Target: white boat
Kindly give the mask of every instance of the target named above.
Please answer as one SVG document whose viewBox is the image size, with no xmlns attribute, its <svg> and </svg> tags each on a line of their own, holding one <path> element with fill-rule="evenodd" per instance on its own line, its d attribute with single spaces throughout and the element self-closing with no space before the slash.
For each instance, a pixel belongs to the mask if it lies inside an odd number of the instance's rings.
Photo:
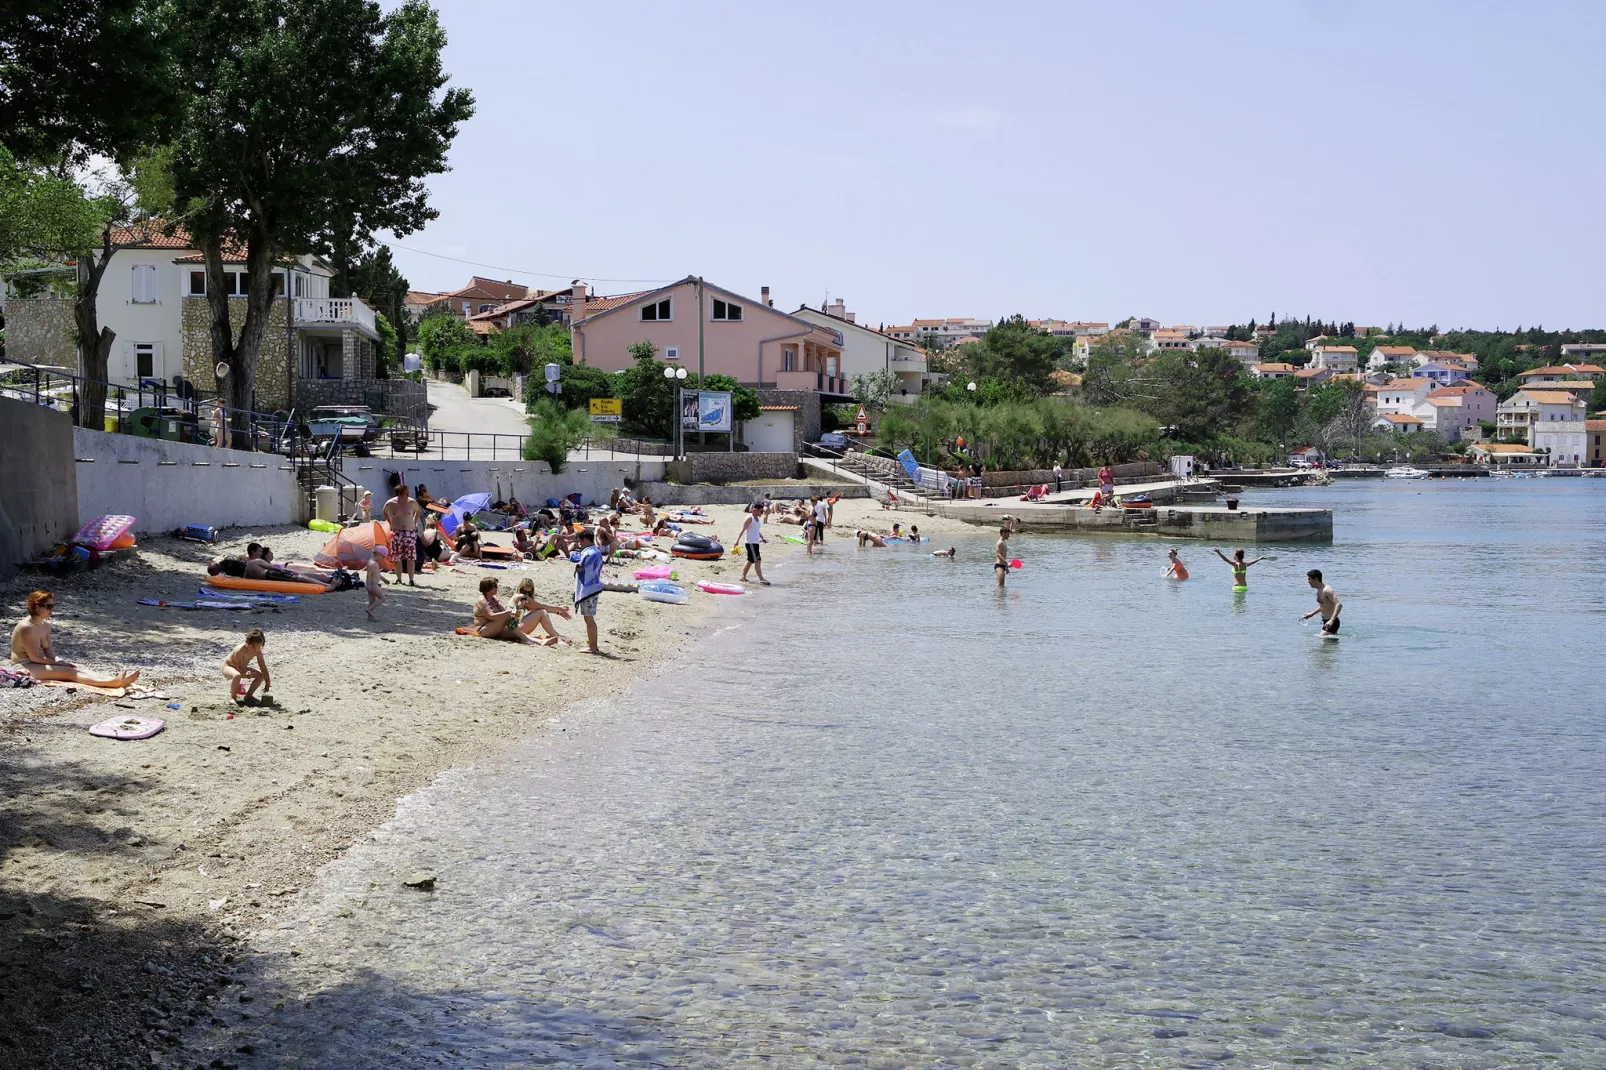
<svg viewBox="0 0 1606 1070">
<path fill-rule="evenodd" d="M 1384 474 L 1387 479 L 1418 479 L 1427 478 L 1432 474 L 1425 470 L 1409 465 L 1402 465 L 1388 468 Z"/>
</svg>

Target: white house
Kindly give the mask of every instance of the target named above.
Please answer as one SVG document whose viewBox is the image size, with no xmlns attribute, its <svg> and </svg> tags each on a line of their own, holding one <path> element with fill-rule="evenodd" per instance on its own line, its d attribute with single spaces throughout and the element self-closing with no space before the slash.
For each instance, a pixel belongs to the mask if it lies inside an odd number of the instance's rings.
<svg viewBox="0 0 1606 1070">
<path fill-rule="evenodd" d="M 1297 447 L 1289 452 L 1287 463 L 1291 466 L 1314 465 L 1320 465 L 1324 463 L 1324 453 L 1316 447 Z"/>
<path fill-rule="evenodd" d="M 839 373 L 847 378 L 877 370 L 889 370 L 899 378 L 899 391 L 892 397 L 893 403 L 913 403 L 923 390 L 928 380 L 927 354 L 918 345 L 857 323 L 855 314 L 847 311 L 843 300 L 837 299 L 824 310 L 802 306 L 793 315 L 797 318 L 839 332 L 843 338 Z"/>
<path fill-rule="evenodd" d="M 1499 443 L 1477 443 L 1470 447 L 1469 452 L 1475 462 L 1501 467 L 1533 467 L 1541 463 L 1542 457 L 1529 447 L 1515 444 Z"/>
<path fill-rule="evenodd" d="M 1592 363 L 1606 357 L 1606 343 L 1570 343 L 1561 345 L 1560 350 L 1564 363 Z"/>
<path fill-rule="evenodd" d="M 1596 381 L 1606 374 L 1606 370 L 1592 364 L 1582 363 L 1542 367 L 1520 373 L 1518 377 L 1524 387 L 1541 383 L 1555 383 L 1565 381 Z"/>
<path fill-rule="evenodd" d="M 1378 416 L 1373 422 L 1372 428 L 1403 433 L 1419 431 L 1424 430 L 1424 422 L 1414 415 L 1398 413 L 1386 413 Z"/>
<path fill-rule="evenodd" d="M 1251 372 L 1256 380 L 1289 378 L 1293 376 L 1297 370 L 1294 365 L 1282 362 L 1272 362 L 1252 365 Z"/>
<path fill-rule="evenodd" d="M 1581 464 L 1586 452 L 1586 407 L 1583 401 L 1568 392 L 1524 387 L 1497 408 L 1497 425 L 1503 437 L 1524 437 L 1528 445 L 1536 450 L 1549 450 L 1550 464 Z"/>
<path fill-rule="evenodd" d="M 1397 414 L 1416 415 L 1419 408 L 1425 404 L 1429 395 L 1434 390 L 1434 383 L 1425 379 L 1394 379 L 1381 386 L 1375 397 L 1379 414 Z"/>
<path fill-rule="evenodd" d="M 1310 367 L 1326 369 L 1330 373 L 1356 372 L 1358 363 L 1358 354 L 1356 348 L 1352 346 L 1321 345 L 1310 348 L 1313 355 Z"/>
<path fill-rule="evenodd" d="M 1298 369 L 1292 374 L 1300 390 L 1306 390 L 1312 387 L 1320 385 L 1333 377 L 1333 372 L 1329 369 L 1317 366 Z"/>
<path fill-rule="evenodd" d="M 1177 350 L 1192 351 L 1198 349 L 1198 343 L 1191 337 L 1195 332 L 1193 327 L 1182 326 L 1155 330 L 1150 335 L 1150 351 L 1173 351 Z"/>
<path fill-rule="evenodd" d="M 1417 352 L 1412 346 L 1376 346 L 1368 357 L 1367 367 L 1370 372 L 1380 370 L 1390 364 L 1406 365 L 1411 363 Z"/>
<path fill-rule="evenodd" d="M 1229 340 L 1225 339 L 1217 340 L 1212 339 L 1205 344 L 1224 350 L 1247 367 L 1251 367 L 1259 361 L 1259 346 L 1255 343 L 1238 340 Z"/>
<path fill-rule="evenodd" d="M 1411 373 L 1413 377 L 1429 380 L 1439 385 L 1449 385 L 1470 378 L 1472 370 L 1462 363 L 1445 360 L 1426 362 L 1414 367 Z"/>
</svg>

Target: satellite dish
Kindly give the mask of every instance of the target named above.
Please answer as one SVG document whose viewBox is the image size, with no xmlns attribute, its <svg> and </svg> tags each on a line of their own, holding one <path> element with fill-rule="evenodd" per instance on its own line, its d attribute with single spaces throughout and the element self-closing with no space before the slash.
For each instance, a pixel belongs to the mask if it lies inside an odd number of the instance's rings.
<svg viewBox="0 0 1606 1070">
<path fill-rule="evenodd" d="M 229 372 L 229 367 L 227 363 L 219 361 L 216 366 L 215 373 L 216 378 L 221 379 L 226 378 Z"/>
</svg>

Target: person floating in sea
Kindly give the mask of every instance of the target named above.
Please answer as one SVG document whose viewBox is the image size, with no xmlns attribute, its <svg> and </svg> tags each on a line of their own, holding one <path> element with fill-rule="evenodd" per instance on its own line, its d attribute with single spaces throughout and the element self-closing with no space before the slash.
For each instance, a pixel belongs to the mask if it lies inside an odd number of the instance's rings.
<svg viewBox="0 0 1606 1070">
<path fill-rule="evenodd" d="M 1302 622 L 1319 613 L 1323 621 L 1321 631 L 1324 636 L 1337 636 L 1340 628 L 1341 600 L 1331 585 L 1325 583 L 1320 570 L 1313 569 L 1308 571 L 1307 578 L 1309 586 L 1317 591 L 1317 609 L 1302 616 Z"/>
<path fill-rule="evenodd" d="M 1241 548 L 1236 550 L 1232 558 L 1228 558 L 1219 548 L 1214 550 L 1222 560 L 1230 565 L 1232 569 L 1235 591 L 1242 591 L 1247 590 L 1247 571 L 1249 567 L 1264 560 L 1264 557 L 1249 560 L 1245 560 L 1245 551 Z"/>
<path fill-rule="evenodd" d="M 994 569 L 998 588 L 1003 589 L 1010 568 L 1008 554 L 1008 541 L 1011 535 L 1011 528 L 1006 525 L 999 528 L 999 537 L 995 545 L 995 558 Z"/>
<path fill-rule="evenodd" d="M 956 548 L 951 546 L 945 550 L 934 551 L 930 554 L 935 558 L 946 558 L 951 560 L 955 558 L 956 554 Z"/>
<path fill-rule="evenodd" d="M 223 666 L 223 673 L 229 683 L 230 702 L 240 705 L 253 706 L 261 704 L 255 696 L 260 686 L 265 699 L 271 687 L 271 677 L 264 657 L 265 635 L 261 628 L 252 628 L 245 634 L 243 642 L 228 655 Z M 250 681 L 248 688 L 245 681 Z"/>
<path fill-rule="evenodd" d="M 52 629 L 49 622 L 56 606 L 55 596 L 48 592 L 36 589 L 27 599 L 27 618 L 15 626 L 11 634 L 11 662 L 36 680 L 69 682 L 98 687 L 117 688 L 132 686 L 140 676 L 139 670 L 118 673 L 110 676 L 97 676 L 82 671 L 74 664 L 58 658 L 54 652 Z"/>
<path fill-rule="evenodd" d="M 1189 574 L 1176 549 L 1172 548 L 1168 552 L 1168 566 L 1166 572 L 1167 579 L 1185 580 L 1189 579 Z"/>
</svg>

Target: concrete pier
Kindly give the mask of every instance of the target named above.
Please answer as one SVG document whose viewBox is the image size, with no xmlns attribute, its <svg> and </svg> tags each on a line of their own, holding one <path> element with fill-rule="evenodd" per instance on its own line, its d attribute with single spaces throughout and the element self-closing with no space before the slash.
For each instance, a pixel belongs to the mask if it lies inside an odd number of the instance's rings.
<svg viewBox="0 0 1606 1070">
<path fill-rule="evenodd" d="M 1005 515 L 1015 517 L 1027 531 L 1082 532 L 1096 534 L 1137 534 L 1200 539 L 1225 543 L 1331 541 L 1333 534 L 1332 510 L 1308 508 L 1258 508 L 1250 506 L 1232 510 L 1222 505 L 1163 504 L 1149 509 L 1111 508 L 1096 511 L 1087 507 L 1022 503 L 1018 501 L 997 499 L 982 502 L 912 503 L 903 508 L 907 511 L 941 515 L 985 526 L 998 526 Z"/>
</svg>

